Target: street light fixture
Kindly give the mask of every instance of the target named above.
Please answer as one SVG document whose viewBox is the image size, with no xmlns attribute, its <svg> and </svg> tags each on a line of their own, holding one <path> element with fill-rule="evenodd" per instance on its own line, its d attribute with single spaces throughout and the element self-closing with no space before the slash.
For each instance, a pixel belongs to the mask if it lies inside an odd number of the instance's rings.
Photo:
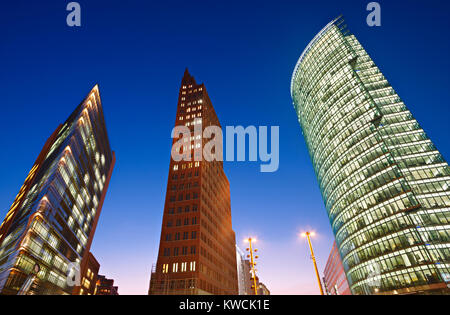
<svg viewBox="0 0 450 315">
<path fill-rule="evenodd" d="M 317 279 L 318 282 L 321 295 L 324 295 L 324 291 L 323 290 L 317 265 L 315 257 L 314 252 L 311 241 L 311 236 L 315 236 L 315 232 L 306 232 L 301 234 L 302 237 L 306 237 L 307 238 L 311 254 L 311 257 L 313 261 L 314 266 Z"/>
<path fill-rule="evenodd" d="M 251 259 L 250 262 L 251 267 L 253 282 L 254 282 L 253 286 L 255 293 L 255 295 L 258 295 L 257 291 L 256 278 L 256 270 L 255 268 L 256 264 L 255 260 L 259 258 L 259 256 L 255 255 L 254 257 L 254 254 L 259 250 L 255 249 L 257 248 L 253 249 L 252 243 L 255 243 L 257 241 L 256 238 L 249 237 L 249 238 L 244 240 L 245 243 L 249 243 L 249 248 L 245 249 L 251 254 L 247 256 Z"/>
</svg>

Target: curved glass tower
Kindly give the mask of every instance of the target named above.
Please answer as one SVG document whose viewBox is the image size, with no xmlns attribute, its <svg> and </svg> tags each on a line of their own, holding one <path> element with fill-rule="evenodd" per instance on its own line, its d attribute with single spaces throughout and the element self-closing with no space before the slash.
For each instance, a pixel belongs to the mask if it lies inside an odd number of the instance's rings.
<svg viewBox="0 0 450 315">
<path fill-rule="evenodd" d="M 294 70 L 291 86 L 291 93 L 320 187 L 348 280 L 353 294 L 449 293 L 450 274 L 450 167 L 356 38 L 349 33 L 342 18 L 338 18 L 330 23 L 315 37 L 302 54 Z"/>
</svg>

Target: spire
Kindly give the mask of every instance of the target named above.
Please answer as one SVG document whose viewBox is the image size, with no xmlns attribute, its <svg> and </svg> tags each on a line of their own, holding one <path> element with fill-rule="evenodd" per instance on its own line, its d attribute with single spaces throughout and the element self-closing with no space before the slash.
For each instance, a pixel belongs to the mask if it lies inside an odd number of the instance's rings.
<svg viewBox="0 0 450 315">
<path fill-rule="evenodd" d="M 194 77 L 191 76 L 189 72 L 188 68 L 186 68 L 184 74 L 182 81 L 182 84 L 185 85 L 189 85 L 191 84 L 196 85 L 196 81 L 195 81 Z"/>
</svg>

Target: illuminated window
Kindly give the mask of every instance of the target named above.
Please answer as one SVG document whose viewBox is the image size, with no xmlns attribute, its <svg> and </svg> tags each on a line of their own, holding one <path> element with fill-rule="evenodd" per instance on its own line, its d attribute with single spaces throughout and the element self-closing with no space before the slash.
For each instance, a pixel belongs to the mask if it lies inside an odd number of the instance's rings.
<svg viewBox="0 0 450 315">
<path fill-rule="evenodd" d="M 85 288 L 89 289 L 90 287 L 90 281 L 86 278 L 84 278 L 82 284 Z"/>
<path fill-rule="evenodd" d="M 86 173 L 84 177 L 84 181 L 87 186 L 89 182 L 89 180 L 90 178 L 88 174 Z"/>
</svg>

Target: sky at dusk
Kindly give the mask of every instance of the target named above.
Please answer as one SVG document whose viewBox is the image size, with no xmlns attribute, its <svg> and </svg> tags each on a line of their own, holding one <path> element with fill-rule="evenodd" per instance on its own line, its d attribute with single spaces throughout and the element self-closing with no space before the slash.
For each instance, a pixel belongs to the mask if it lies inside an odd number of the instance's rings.
<svg viewBox="0 0 450 315">
<path fill-rule="evenodd" d="M 80 1 L 82 12 L 82 28 L 71 28 L 66 25 L 66 0 L 16 0 L 1 4 L 0 13 L 0 131 L 0 217 L 4 217 L 47 138 L 70 114 L 95 84 L 99 84 L 111 146 L 116 153 L 117 161 L 91 250 L 101 264 L 100 273 L 116 280 L 120 294 L 147 294 L 152 264 L 156 263 L 172 142 L 170 137 L 175 118 L 179 87 L 186 66 L 198 82 L 204 82 L 222 126 L 280 126 L 280 169 L 274 173 L 259 173 L 260 162 L 225 162 L 224 168 L 230 182 L 233 225 L 239 247 L 246 248 L 241 240 L 250 235 L 259 238 L 260 262 L 258 268 L 260 278 L 274 294 L 319 294 L 306 241 L 297 237 L 302 230 L 313 229 L 318 235 L 313 239 L 320 271 L 324 269 L 333 241 L 332 233 L 318 185 L 289 93 L 291 75 L 298 58 L 311 39 L 332 19 L 343 13 L 351 32 L 355 34 L 446 159 L 450 156 L 449 90 L 450 50 L 450 5 L 448 1 L 380 1 L 382 27 L 371 28 L 366 23 L 368 1 L 353 0 L 289 1 Z"/>
</svg>

